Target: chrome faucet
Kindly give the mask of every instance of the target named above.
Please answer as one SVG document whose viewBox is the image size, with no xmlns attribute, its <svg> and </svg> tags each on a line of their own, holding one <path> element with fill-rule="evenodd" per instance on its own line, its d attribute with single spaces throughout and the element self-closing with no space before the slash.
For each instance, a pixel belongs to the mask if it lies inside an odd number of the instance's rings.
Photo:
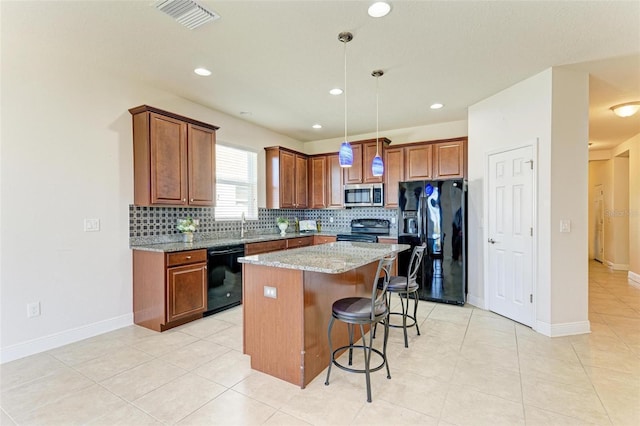
<svg viewBox="0 0 640 426">
<path fill-rule="evenodd" d="M 241 214 L 241 233 L 240 238 L 244 238 L 246 222 L 244 210 Z"/>
</svg>

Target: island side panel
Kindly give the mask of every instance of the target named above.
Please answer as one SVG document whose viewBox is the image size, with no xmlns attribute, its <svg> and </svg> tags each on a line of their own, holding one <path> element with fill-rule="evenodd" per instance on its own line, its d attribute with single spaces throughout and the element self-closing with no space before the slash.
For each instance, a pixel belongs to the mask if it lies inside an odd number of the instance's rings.
<svg viewBox="0 0 640 426">
<path fill-rule="evenodd" d="M 303 319 L 303 271 L 248 264 L 243 264 L 243 333 L 244 353 L 250 356 L 252 368 L 302 387 Z M 264 296 L 264 286 L 276 288 L 277 296 L 275 299 Z"/>
<path fill-rule="evenodd" d="M 332 306 L 335 301 L 342 298 L 358 296 L 371 297 L 372 284 L 377 270 L 377 261 L 359 268 L 339 274 L 329 274 L 307 271 L 304 275 L 304 346 L 305 350 L 304 365 L 304 385 L 308 384 L 329 365 L 330 354 L 329 350 L 327 328 L 332 315 Z M 332 332 L 332 340 L 334 349 L 348 344 L 348 334 L 346 324 L 336 320 Z M 360 333 L 356 329 L 355 340 L 360 339 Z"/>
</svg>

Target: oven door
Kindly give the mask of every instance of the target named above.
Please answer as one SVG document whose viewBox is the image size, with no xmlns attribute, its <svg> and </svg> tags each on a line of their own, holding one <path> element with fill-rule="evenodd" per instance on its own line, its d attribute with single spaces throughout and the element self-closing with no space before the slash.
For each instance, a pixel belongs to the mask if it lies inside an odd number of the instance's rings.
<svg viewBox="0 0 640 426">
<path fill-rule="evenodd" d="M 207 288 L 208 300 L 207 309 L 204 315 L 209 315 L 242 304 L 242 265 L 238 262 L 238 258 L 244 256 L 244 245 L 228 246 L 211 248 L 207 250 Z"/>
</svg>

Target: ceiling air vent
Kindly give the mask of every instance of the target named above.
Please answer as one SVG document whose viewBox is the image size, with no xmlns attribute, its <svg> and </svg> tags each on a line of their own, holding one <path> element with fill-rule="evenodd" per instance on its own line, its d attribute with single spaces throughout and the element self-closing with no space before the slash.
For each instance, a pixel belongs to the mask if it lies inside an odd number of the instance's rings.
<svg viewBox="0 0 640 426">
<path fill-rule="evenodd" d="M 158 0 L 155 5 L 156 8 L 170 16 L 181 24 L 190 29 L 194 29 L 206 23 L 221 18 L 216 13 L 208 10 L 202 6 L 191 0 Z"/>
</svg>

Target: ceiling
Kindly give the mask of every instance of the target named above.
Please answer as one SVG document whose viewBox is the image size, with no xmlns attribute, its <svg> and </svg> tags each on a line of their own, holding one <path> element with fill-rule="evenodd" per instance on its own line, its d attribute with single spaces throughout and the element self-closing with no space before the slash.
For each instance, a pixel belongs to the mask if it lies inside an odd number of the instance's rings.
<svg viewBox="0 0 640 426">
<path fill-rule="evenodd" d="M 134 78 L 213 109 L 218 110 L 304 142 L 341 137 L 344 133 L 344 96 L 331 96 L 328 89 L 344 86 L 344 45 L 336 38 L 341 31 L 352 31 L 355 39 L 347 44 L 348 104 L 348 134 L 374 133 L 376 112 L 376 83 L 370 72 L 381 68 L 385 74 L 379 79 L 380 131 L 398 129 L 467 119 L 467 107 L 552 66 L 563 66 L 590 73 L 590 139 L 594 149 L 606 149 L 640 133 L 640 115 L 624 119 L 614 116 L 608 107 L 624 102 L 640 100 L 640 1 L 557 1 L 553 2 L 493 1 L 392 1 L 392 11 L 387 17 L 374 19 L 367 15 L 368 1 L 199 1 L 203 5 L 222 17 L 191 31 L 154 8 L 155 1 L 2 1 L 2 31 L 20 31 L 26 53 L 30 43 L 45 43 L 69 60 Z M 205 67 L 213 72 L 208 78 L 193 74 L 195 67 Z M 428 106 L 439 101 L 446 107 L 435 111 Z M 322 124 L 322 130 L 311 129 L 314 123 Z"/>
</svg>

